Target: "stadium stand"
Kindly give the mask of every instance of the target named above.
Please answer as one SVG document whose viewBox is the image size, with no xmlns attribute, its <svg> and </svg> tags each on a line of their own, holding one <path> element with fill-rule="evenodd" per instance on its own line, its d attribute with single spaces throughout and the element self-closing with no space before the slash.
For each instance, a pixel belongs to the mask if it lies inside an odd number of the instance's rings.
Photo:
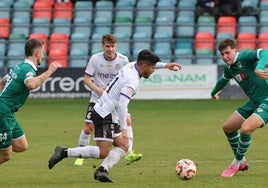
<svg viewBox="0 0 268 188">
<path fill-rule="evenodd" d="M 222 39 L 227 37 L 237 39 L 240 49 L 259 47 L 264 48 L 268 48 L 268 42 L 266 36 L 268 32 L 268 0 L 243 0 L 241 5 L 243 10 L 250 11 L 246 14 L 231 16 L 220 15 L 217 20 L 206 14 L 195 19 L 195 12 L 196 0 L 128 0 L 108 1 L 77 0 L 72 3 L 58 3 L 54 0 L 0 0 L 0 65 L 8 66 L 12 65 L 15 59 L 19 59 L 19 55 L 17 56 L 13 48 L 14 44 L 14 35 L 24 34 L 24 42 L 27 38 L 47 36 L 42 40 L 47 40 L 48 64 L 52 58 L 52 55 L 57 56 L 62 53 L 64 57 L 62 60 L 63 66 L 78 67 L 84 67 L 86 62 L 91 55 L 101 50 L 100 39 L 104 33 L 112 33 L 116 35 L 118 39 L 118 50 L 129 57 L 130 60 L 134 60 L 141 49 L 148 48 L 158 53 L 163 60 L 176 60 L 183 64 L 209 64 L 213 63 L 222 64 L 221 58 L 216 49 L 217 43 Z M 54 34 L 67 34 L 67 44 L 64 51 L 57 52 L 56 47 L 51 48 L 54 43 L 52 39 Z M 200 33 L 211 33 L 209 39 L 200 39 Z M 14 54 L 11 58 L 6 57 L 9 53 Z M 80 52 L 74 49 L 78 48 L 85 49 Z M 84 62 L 79 63 L 80 60 Z"/>
</svg>

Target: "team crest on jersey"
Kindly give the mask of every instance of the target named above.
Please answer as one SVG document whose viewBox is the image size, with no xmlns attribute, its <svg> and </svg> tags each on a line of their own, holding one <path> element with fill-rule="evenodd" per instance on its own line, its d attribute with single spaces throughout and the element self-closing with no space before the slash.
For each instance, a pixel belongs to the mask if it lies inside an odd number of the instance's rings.
<svg viewBox="0 0 268 188">
<path fill-rule="evenodd" d="M 237 66 L 240 68 L 242 68 L 242 66 L 241 62 L 237 62 Z"/>
<path fill-rule="evenodd" d="M 26 77 L 33 77 L 34 76 L 33 72 L 28 72 L 26 75 Z"/>
<path fill-rule="evenodd" d="M 133 89 L 129 87 L 129 88 L 126 89 L 126 94 L 130 97 L 134 96 L 133 95 Z"/>
<path fill-rule="evenodd" d="M 246 75 L 244 72 L 241 72 L 241 73 L 235 76 L 235 79 L 239 82 L 245 80 L 247 76 Z"/>
</svg>

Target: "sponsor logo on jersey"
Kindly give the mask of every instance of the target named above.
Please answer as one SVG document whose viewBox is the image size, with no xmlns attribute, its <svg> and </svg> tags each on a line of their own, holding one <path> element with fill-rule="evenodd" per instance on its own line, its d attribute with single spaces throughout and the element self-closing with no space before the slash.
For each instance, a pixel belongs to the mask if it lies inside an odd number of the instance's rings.
<svg viewBox="0 0 268 188">
<path fill-rule="evenodd" d="M 247 76 L 246 75 L 244 72 L 241 72 L 241 73 L 235 76 L 235 79 L 239 82 L 240 82 L 246 79 Z"/>
<path fill-rule="evenodd" d="M 26 72 L 26 77 L 33 77 L 34 76 L 33 72 L 28 72 L 27 74 Z"/>
</svg>

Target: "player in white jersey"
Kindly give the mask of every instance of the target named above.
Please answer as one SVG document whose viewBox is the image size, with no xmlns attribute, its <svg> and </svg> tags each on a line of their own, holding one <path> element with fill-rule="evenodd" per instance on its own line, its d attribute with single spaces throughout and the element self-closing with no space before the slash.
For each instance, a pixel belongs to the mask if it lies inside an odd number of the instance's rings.
<svg viewBox="0 0 268 188">
<path fill-rule="evenodd" d="M 118 74 L 109 84 L 106 88 L 103 94 L 93 108 L 92 113 L 92 119 L 95 126 L 95 136 L 96 146 L 92 146 L 73 148 L 66 148 L 59 146 L 55 147 L 55 152 L 51 157 L 49 161 L 49 168 L 51 169 L 56 164 L 63 159 L 69 157 L 94 158 L 104 158 L 104 159 L 100 167 L 94 172 L 94 179 L 103 182 L 114 182 L 108 175 L 108 170 L 118 163 L 122 157 L 126 156 L 128 149 L 128 139 L 126 115 L 128 110 L 128 105 L 131 99 L 138 89 L 140 77 L 148 78 L 157 68 L 167 68 L 175 71 L 181 68 L 180 64 L 174 62 L 172 63 L 161 63 L 159 57 L 149 50 L 142 50 L 138 55 L 137 62 L 130 63 L 126 65 L 120 70 Z M 111 149 L 112 145 L 115 147 Z"/>
<path fill-rule="evenodd" d="M 93 107 L 111 80 L 117 75 L 120 68 L 129 63 L 128 58 L 120 53 L 116 52 L 117 48 L 117 40 L 115 36 L 111 34 L 105 34 L 102 38 L 102 47 L 103 51 L 93 55 L 90 59 L 87 65 L 85 72 L 84 78 L 84 82 L 91 90 L 91 96 L 87 110 L 85 120 L 85 124 L 84 128 L 81 132 L 79 138 L 79 146 L 88 146 L 90 143 L 90 136 L 94 129 L 94 125 L 91 119 L 91 112 Z M 132 151 L 133 149 L 133 135 L 131 123 L 131 118 L 129 112 L 126 117 L 129 125 L 127 128 L 129 136 L 129 144 L 128 155 L 125 160 L 126 160 L 127 164 L 141 159 L 143 154 L 136 154 Z M 78 158 L 74 164 L 81 165 L 83 164 L 83 158 Z"/>
</svg>

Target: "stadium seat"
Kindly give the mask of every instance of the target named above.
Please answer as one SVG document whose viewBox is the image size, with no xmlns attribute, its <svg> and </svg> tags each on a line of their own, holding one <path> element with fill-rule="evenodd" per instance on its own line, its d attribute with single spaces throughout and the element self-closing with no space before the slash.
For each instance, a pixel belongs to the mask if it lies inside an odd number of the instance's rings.
<svg viewBox="0 0 268 188">
<path fill-rule="evenodd" d="M 22 62 L 24 60 L 25 56 L 24 51 L 20 49 L 10 49 L 9 51 L 8 49 L 7 56 L 7 67 L 9 67 L 9 68 L 17 64 Z"/>
<path fill-rule="evenodd" d="M 209 32 L 215 36 L 216 23 L 215 18 L 214 16 L 204 15 L 202 15 L 198 17 L 197 22 L 197 32 Z"/>
<path fill-rule="evenodd" d="M 235 37 L 237 33 L 237 22 L 236 17 L 232 16 L 221 16 L 218 18 L 217 27 L 217 33 L 224 32 L 229 32 L 233 34 Z"/>
<path fill-rule="evenodd" d="M 214 64 L 214 51 L 211 49 L 197 49 L 195 53 L 195 63 L 198 64 Z"/>
<path fill-rule="evenodd" d="M 1 51 L 1 44 L 0 47 L 0 67 L 5 67 L 5 55 L 3 51 Z M 1 39 L 0 41 L 1 43 Z"/>
<path fill-rule="evenodd" d="M 0 32 L 1 30 L 0 34 L 0 38 L 8 38 L 10 33 L 10 19 L 8 18 L 0 18 Z"/>
<path fill-rule="evenodd" d="M 254 33 L 256 36 L 257 32 L 257 18 L 254 16 L 240 16 L 238 20 L 238 32 L 247 32 Z"/>
<path fill-rule="evenodd" d="M 250 49 L 256 49 L 257 44 L 256 35 L 252 33 L 238 33 L 237 40 L 237 46 L 239 50 Z"/>
<path fill-rule="evenodd" d="M 177 48 L 176 50 L 175 48 L 174 55 L 174 61 L 175 61 L 183 65 L 188 64 L 193 64 L 193 50 L 188 48 Z"/>
<path fill-rule="evenodd" d="M 77 49 L 81 49 L 86 51 L 88 55 L 89 51 L 89 38 L 86 34 L 82 33 L 74 33 L 71 35 L 70 46 L 70 50 Z"/>
<path fill-rule="evenodd" d="M 11 4 L 9 2 L 5 1 L 0 1 L 0 9 L 1 15 L 0 13 L 0 18 L 11 18 Z"/>
<path fill-rule="evenodd" d="M 55 3 L 54 6 L 53 18 L 55 19 L 56 18 L 66 18 L 70 20 L 71 22 L 73 19 L 73 5 L 70 1 L 69 3 Z"/>
<path fill-rule="evenodd" d="M 257 44 L 258 48 L 268 49 L 268 32 L 266 33 L 259 33 L 258 38 L 258 46 Z"/>
<path fill-rule="evenodd" d="M 91 20 L 89 18 L 83 17 L 75 17 L 74 20 L 73 24 L 72 33 L 82 33 L 86 35 L 88 39 L 91 35 L 92 30 L 91 25 L 92 27 Z"/>
<path fill-rule="evenodd" d="M 32 10 L 30 2 L 24 1 L 15 1 L 13 5 L 12 16 L 14 18 L 25 18 L 29 19 L 31 18 L 31 14 Z"/>
<path fill-rule="evenodd" d="M 193 47 L 193 39 L 191 38 L 176 38 L 175 40 L 174 47 L 175 51 L 177 49 L 191 49 L 192 51 Z"/>
<path fill-rule="evenodd" d="M 157 4 L 156 15 L 156 22 L 159 22 L 159 20 L 164 20 L 171 21 L 173 23 L 175 19 L 176 5 L 175 7 L 176 2 L 172 0 L 160 0 L 160 2 L 159 0 Z"/>
<path fill-rule="evenodd" d="M 136 17 L 135 22 L 133 24 L 133 38 L 140 38 L 146 36 L 147 38 L 151 38 L 153 33 L 153 24 L 151 19 L 146 17 Z"/>
<path fill-rule="evenodd" d="M 33 6 L 32 10 L 33 14 L 32 13 L 32 18 L 47 18 L 50 22 L 52 19 L 53 4 L 51 2 L 45 1 L 36 1 Z"/>
<path fill-rule="evenodd" d="M 45 18 L 33 18 L 32 23 L 32 31 L 30 32 L 35 33 L 45 33 L 48 37 L 50 34 L 50 24 L 51 24 L 49 19 Z"/>
<path fill-rule="evenodd" d="M 93 8 L 93 4 L 92 1 L 78 1 L 80 0 L 76 1 L 76 2 L 74 6 L 74 18 L 88 18 L 91 22 L 92 18 Z"/>
<path fill-rule="evenodd" d="M 56 55 L 58 51 L 61 51 L 61 54 L 66 55 L 68 54 L 69 48 L 69 39 L 68 35 L 67 35 L 64 33 L 52 33 L 50 36 L 49 42 L 49 46 L 48 51 L 49 49 L 49 55 L 51 55 L 50 52 L 53 51 Z"/>
<path fill-rule="evenodd" d="M 6 39 L 0 39 L 0 53 L 3 55 L 5 55 L 6 51 L 6 46 L 7 44 Z"/>
<path fill-rule="evenodd" d="M 164 61 L 161 59 L 169 59 L 173 57 L 171 57 L 172 55 L 172 42 L 171 38 L 167 39 L 168 38 L 163 39 L 159 38 L 154 38 L 152 46 L 153 51 L 159 56 L 162 61 Z"/>
<path fill-rule="evenodd" d="M 23 34 L 11 33 L 8 40 L 8 51 L 11 50 L 18 50 L 25 51 L 23 50 L 25 45 L 26 39 L 25 35 Z"/>
<path fill-rule="evenodd" d="M 134 59 L 136 58 L 139 52 L 143 49 L 152 49 L 151 46 L 151 42 L 152 44 L 151 38 L 146 38 L 148 39 L 133 39 L 132 44 L 132 54 Z"/>
<path fill-rule="evenodd" d="M 115 8 L 115 18 L 129 18 L 131 21 L 132 23 L 134 16 L 134 6 L 135 6 L 134 2 L 127 0 L 128 1 L 124 0 L 120 0 L 122 1 L 117 1 Z"/>
<path fill-rule="evenodd" d="M 196 0 L 190 0 L 184 1 L 186 0 L 180 0 L 178 4 L 178 7 L 179 11 L 182 10 L 189 10 L 194 12 L 196 5 Z"/>
<path fill-rule="evenodd" d="M 228 33 L 227 31 L 227 33 L 224 32 L 218 33 L 216 37 L 216 44 L 217 42 L 216 46 L 218 43 L 219 42 L 224 39 L 228 38 L 235 39 L 235 37 L 232 33 Z"/>
<path fill-rule="evenodd" d="M 136 7 L 136 9 L 135 13 L 136 17 L 145 17 L 150 18 L 153 22 L 155 19 L 155 15 L 154 2 L 150 1 L 138 1 Z"/>
<path fill-rule="evenodd" d="M 69 66 L 68 61 L 68 56 L 65 51 L 66 50 L 62 50 L 59 48 L 54 48 L 49 50 L 48 65 L 49 65 L 54 61 L 60 62 L 59 63 L 63 69 L 64 68 L 65 68 Z"/>
<path fill-rule="evenodd" d="M 132 34 L 132 23 L 130 18 L 124 17 L 117 17 L 116 16 L 115 21 L 113 25 L 113 32 L 117 37 L 121 38 L 123 37 L 124 38 L 128 39 L 131 38 Z M 121 35 L 122 37 L 120 37 Z"/>
<path fill-rule="evenodd" d="M 69 63 L 69 67 L 72 68 L 79 68 L 77 67 L 85 68 L 87 64 L 89 58 L 88 56 L 88 52 L 84 49 L 72 49 L 70 50 Z"/>
<path fill-rule="evenodd" d="M 214 50 L 214 37 L 211 33 L 203 32 L 205 33 L 201 32 L 200 33 L 196 33 L 195 38 L 195 48 L 194 46 L 195 52 L 200 49 L 207 49 Z"/>
<path fill-rule="evenodd" d="M 71 33 L 71 22 L 69 18 L 54 18 L 52 26 L 52 33 L 64 33 L 68 35 L 69 37 Z"/>
<path fill-rule="evenodd" d="M 117 36 L 117 51 L 126 56 L 129 57 L 131 56 L 131 43 L 129 38 L 118 38 Z"/>
<path fill-rule="evenodd" d="M 100 39 L 92 39 L 90 42 L 90 50 L 91 48 L 90 54 L 93 55 L 94 54 L 102 51 L 102 48 Z"/>
<path fill-rule="evenodd" d="M 176 37 L 194 37 L 195 33 L 195 23 L 194 16 L 193 13 L 190 17 L 190 15 L 181 15 L 177 17 L 174 30 L 175 30 L 175 33 Z"/>
<path fill-rule="evenodd" d="M 174 32 L 173 23 L 155 23 L 154 32 L 154 39 L 171 39 L 173 36 Z"/>
<path fill-rule="evenodd" d="M 31 28 L 30 27 L 30 18 L 24 17 L 15 17 L 12 19 L 11 32 L 11 33 L 18 34 L 24 34 L 26 38 L 29 36 Z"/>
</svg>

